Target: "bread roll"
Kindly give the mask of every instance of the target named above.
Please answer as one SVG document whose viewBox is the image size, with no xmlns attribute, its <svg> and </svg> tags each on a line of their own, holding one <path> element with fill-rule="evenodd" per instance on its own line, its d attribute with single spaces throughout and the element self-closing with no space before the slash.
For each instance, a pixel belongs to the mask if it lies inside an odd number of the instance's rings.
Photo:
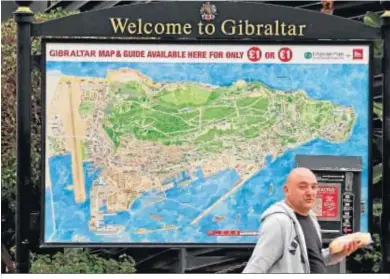
<svg viewBox="0 0 390 279">
<path fill-rule="evenodd" d="M 342 251 L 345 244 L 352 241 L 357 241 L 357 247 L 360 248 L 371 244 L 372 242 L 372 238 L 370 233 L 366 233 L 358 232 L 339 237 L 335 239 L 330 243 L 329 248 L 330 253 L 333 254 L 338 253 Z"/>
</svg>

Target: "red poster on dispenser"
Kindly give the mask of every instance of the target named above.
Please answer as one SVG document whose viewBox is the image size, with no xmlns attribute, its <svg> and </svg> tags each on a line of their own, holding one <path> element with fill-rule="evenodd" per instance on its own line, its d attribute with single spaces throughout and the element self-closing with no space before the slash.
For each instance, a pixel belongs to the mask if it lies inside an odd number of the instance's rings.
<svg viewBox="0 0 390 279">
<path fill-rule="evenodd" d="M 316 204 L 314 210 L 319 220 L 336 221 L 340 220 L 340 184 L 319 184 L 317 191 L 317 197 Z"/>
</svg>

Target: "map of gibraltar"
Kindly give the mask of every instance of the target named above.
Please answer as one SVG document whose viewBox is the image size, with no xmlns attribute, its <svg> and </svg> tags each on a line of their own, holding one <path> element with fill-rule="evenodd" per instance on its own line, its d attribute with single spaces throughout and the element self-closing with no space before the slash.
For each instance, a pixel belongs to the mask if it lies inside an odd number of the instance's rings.
<svg viewBox="0 0 390 279">
<path fill-rule="evenodd" d="M 367 156 L 368 117 L 366 108 L 368 91 L 362 89 L 368 81 L 365 74 L 369 70 L 367 65 L 231 64 L 92 62 L 47 62 L 46 133 L 46 157 L 45 242 L 123 243 L 255 243 L 261 213 L 272 203 L 283 198 L 282 188 L 286 174 L 294 166 L 295 154 Z M 242 231 L 242 235 L 218 236 L 209 235 L 212 230 Z"/>
</svg>

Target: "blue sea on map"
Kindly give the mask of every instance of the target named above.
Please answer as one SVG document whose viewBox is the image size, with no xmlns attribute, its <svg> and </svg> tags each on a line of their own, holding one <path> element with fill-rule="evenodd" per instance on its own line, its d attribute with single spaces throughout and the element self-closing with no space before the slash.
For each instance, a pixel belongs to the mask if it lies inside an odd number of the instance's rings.
<svg viewBox="0 0 390 279">
<path fill-rule="evenodd" d="M 107 224 L 118 224 L 126 226 L 122 233 L 114 236 L 97 235 L 89 230 L 90 208 L 89 197 L 84 203 L 76 204 L 72 190 L 67 187 L 72 184 L 70 154 L 57 155 L 49 158 L 51 189 L 47 188 L 45 196 L 45 242 L 124 243 L 150 242 L 155 243 L 254 243 L 258 239 L 254 236 L 207 236 L 208 230 L 228 229 L 250 231 L 257 231 L 260 225 L 259 217 L 271 204 L 284 198 L 282 187 L 288 173 L 294 167 L 296 154 L 339 155 L 362 156 L 364 169 L 362 175 L 362 198 L 367 204 L 368 190 L 368 116 L 369 94 L 368 65 L 329 64 L 317 65 L 277 64 L 218 64 L 138 63 L 76 62 L 46 62 L 47 71 L 60 71 L 65 75 L 92 77 L 105 77 L 108 71 L 123 68 L 130 68 L 142 72 L 158 82 L 192 81 L 222 86 L 228 86 L 240 79 L 248 81 L 260 81 L 273 88 L 289 92 L 297 90 L 305 90 L 310 98 L 317 100 L 327 100 L 343 106 L 352 106 L 357 114 L 357 121 L 349 138 L 344 142 L 336 144 L 319 139 L 314 139 L 294 149 L 288 150 L 277 158 L 267 157 L 265 166 L 243 184 L 241 188 L 227 198 L 197 223 L 192 225 L 191 221 L 202 211 L 206 209 L 237 183 L 239 177 L 235 170 L 223 170 L 212 177 L 204 178 L 200 169 L 196 180 L 184 188 L 175 187 L 165 191 L 167 199 L 152 206 L 143 206 L 150 198 L 160 194 L 156 192 L 145 193 L 135 201 L 129 210 L 108 216 L 103 220 Z M 158 222 L 150 222 L 150 214 L 157 214 L 180 228 L 175 230 L 159 231 L 146 234 L 135 234 L 136 229 L 140 227 L 151 229 L 157 228 Z M 95 168 L 94 162 L 83 162 L 86 191 L 89 195 L 94 180 L 98 179 L 101 169 Z M 367 231 L 368 227 L 367 211 L 361 215 L 361 231 Z M 213 222 L 214 216 L 224 216 L 223 222 Z M 272 183 L 274 189 L 271 195 L 269 190 Z M 181 207 L 184 202 L 190 206 Z"/>
</svg>

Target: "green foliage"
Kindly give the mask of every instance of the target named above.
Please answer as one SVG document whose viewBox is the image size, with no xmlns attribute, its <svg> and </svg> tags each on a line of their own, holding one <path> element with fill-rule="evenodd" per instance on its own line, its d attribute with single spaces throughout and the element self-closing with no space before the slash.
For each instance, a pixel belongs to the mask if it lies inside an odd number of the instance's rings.
<svg viewBox="0 0 390 279">
<path fill-rule="evenodd" d="M 373 107 L 373 111 L 375 115 L 377 115 L 378 118 L 382 120 L 383 118 L 383 105 L 382 103 L 374 102 Z"/>
<path fill-rule="evenodd" d="M 381 21 L 380 17 L 377 13 L 369 11 L 368 11 L 364 17 L 363 20 L 365 24 L 370 26 L 373 27 L 377 28 L 381 27 Z"/>
<path fill-rule="evenodd" d="M 381 27 L 381 20 L 380 15 L 374 12 L 368 11 L 365 16 L 364 15 L 363 22 L 367 25 L 368 25 L 372 27 L 379 28 Z M 383 40 L 376 40 L 375 39 L 373 49 L 374 47 L 374 56 L 377 57 L 383 57 Z"/>
<path fill-rule="evenodd" d="M 349 262 L 349 267 L 353 273 L 379 273 L 381 268 L 381 262 L 382 258 L 380 237 L 379 234 L 373 234 L 373 240 L 374 242 L 371 249 L 361 249 L 354 255 L 353 260 Z"/>
<path fill-rule="evenodd" d="M 380 268 L 382 256 L 381 249 L 381 243 L 379 234 L 374 233 L 373 238 L 374 242 L 371 249 L 361 249 L 356 252 L 354 256 L 349 258 L 348 265 L 350 270 L 354 273 L 376 273 L 380 272 Z M 365 24 L 375 28 L 381 28 L 381 17 L 376 13 L 368 11 L 364 17 L 363 21 Z M 380 163 L 373 167 L 373 185 L 381 184 L 382 176 L 382 164 Z M 373 203 L 373 222 L 376 222 L 375 226 L 378 227 L 380 226 L 379 222 L 381 213 L 381 202 L 380 200 Z M 373 45 L 374 51 L 374 56 L 377 58 L 383 58 L 383 40 L 375 40 Z M 379 119 L 383 120 L 383 104 L 374 101 L 373 108 L 373 112 Z"/>
<path fill-rule="evenodd" d="M 364 17 L 363 21 L 367 25 L 372 26 L 370 27 L 380 28 L 381 26 L 381 19 L 378 13 L 368 11 Z M 379 165 L 374 166 L 373 173 L 373 184 L 376 184 L 380 182 L 382 178 L 382 164 L 377 164 Z M 383 40 L 377 40 L 375 41 L 374 42 L 374 56 L 379 57 L 379 58 L 383 57 Z M 373 112 L 382 122 L 383 118 L 383 105 L 382 103 L 374 102 L 373 105 Z"/>
<path fill-rule="evenodd" d="M 126 255 L 121 255 L 118 260 L 104 258 L 87 252 L 82 249 L 65 249 L 64 253 L 58 253 L 53 256 L 45 255 L 39 255 L 32 264 L 31 271 L 33 273 L 65 273 L 69 274 L 80 273 L 135 273 L 135 263 L 133 259 Z"/>
<path fill-rule="evenodd" d="M 381 245 L 380 235 L 376 233 L 372 234 L 373 242 L 372 247 L 365 249 L 360 249 L 356 252 L 352 256 L 348 258 L 347 264 L 352 273 L 379 273 L 381 268 L 381 262 L 382 258 Z M 373 217 L 374 215 L 373 221 L 379 221 L 382 210 L 381 200 L 375 200 L 373 204 Z M 375 224 L 378 226 L 380 224 Z"/>
<path fill-rule="evenodd" d="M 368 11 L 364 17 L 363 20 L 364 23 L 372 27 L 379 28 L 381 27 L 381 20 L 380 15 L 374 12 Z M 382 165 L 381 163 L 373 167 L 373 184 L 376 184 L 380 182 L 382 178 Z M 378 57 L 379 58 L 383 57 L 383 40 L 377 40 L 375 41 L 374 42 L 374 56 Z M 378 102 L 374 102 L 373 105 L 373 112 L 382 122 L 383 120 L 383 104 Z"/>
<path fill-rule="evenodd" d="M 375 165 L 373 169 L 373 184 L 376 184 L 380 182 L 382 178 L 382 163 Z"/>
</svg>

